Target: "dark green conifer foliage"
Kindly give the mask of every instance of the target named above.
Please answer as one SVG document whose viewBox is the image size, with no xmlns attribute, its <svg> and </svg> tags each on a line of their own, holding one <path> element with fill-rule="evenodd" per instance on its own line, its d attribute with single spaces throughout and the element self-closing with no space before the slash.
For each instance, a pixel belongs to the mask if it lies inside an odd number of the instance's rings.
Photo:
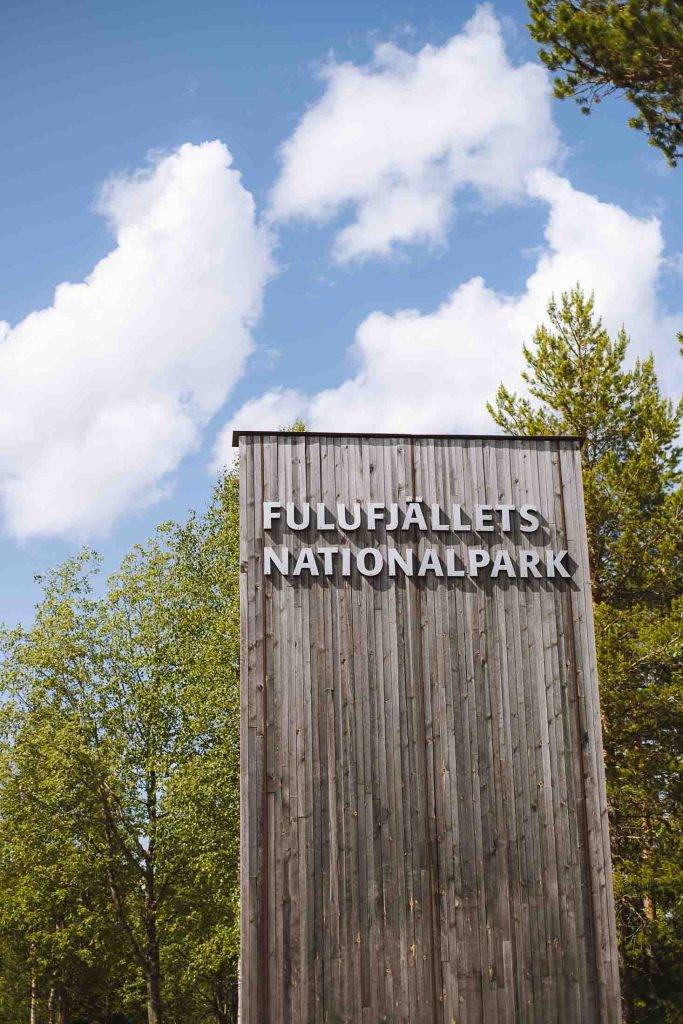
<svg viewBox="0 0 683 1024">
<path fill-rule="evenodd" d="M 531 344 L 524 347 L 525 378 L 530 398 L 520 398 L 501 385 L 489 409 L 498 425 L 507 431 L 524 434 L 567 433 L 585 436 L 583 451 L 585 497 L 596 620 L 600 684 L 620 946 L 625 1022 L 679 1024 L 683 1019 L 683 771 L 683 587 L 683 496 L 678 443 L 682 409 L 661 395 L 652 357 L 626 367 L 628 340 L 623 330 L 612 340 L 595 314 L 593 301 L 577 287 L 548 306 L 549 324 L 538 327 Z"/>
<path fill-rule="evenodd" d="M 622 93 L 638 111 L 629 120 L 630 126 L 646 132 L 651 144 L 662 150 L 673 166 L 683 152 L 683 5 L 680 0 L 528 0 L 531 21 L 529 27 L 533 38 L 541 44 L 540 57 L 550 70 L 558 73 L 555 82 L 555 95 L 561 98 L 574 97 L 586 114 L 605 97 L 613 93 Z"/>
<path fill-rule="evenodd" d="M 632 370 L 625 367 L 628 339 L 623 329 L 612 340 L 594 314 L 594 301 L 576 288 L 548 305 L 549 326 L 538 327 L 531 346 L 523 346 L 526 369 L 523 374 L 531 398 L 519 398 L 500 385 L 494 406 L 487 407 L 500 427 L 512 433 L 571 433 L 585 437 L 583 450 L 584 482 L 594 600 L 627 607 L 635 601 L 651 604 L 668 601 L 683 589 L 683 565 L 676 556 L 680 553 L 683 507 L 678 439 L 683 403 L 676 406 L 661 394 L 652 357 L 636 361 Z"/>
</svg>

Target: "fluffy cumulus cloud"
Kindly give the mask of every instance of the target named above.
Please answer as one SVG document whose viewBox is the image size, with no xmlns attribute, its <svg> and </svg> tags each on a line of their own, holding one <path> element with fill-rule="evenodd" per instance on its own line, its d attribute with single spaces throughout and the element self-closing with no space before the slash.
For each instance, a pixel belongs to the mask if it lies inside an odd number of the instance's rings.
<svg viewBox="0 0 683 1024">
<path fill-rule="evenodd" d="M 532 173 L 526 185 L 530 199 L 544 202 L 548 208 L 544 245 L 522 293 L 510 296 L 495 292 L 478 276 L 458 286 L 438 310 L 426 313 L 413 310 L 372 313 L 358 328 L 352 350 L 357 372 L 339 386 L 309 396 L 295 392 L 270 392 L 242 407 L 216 441 L 215 462 L 227 461 L 232 428 L 269 429 L 300 416 L 310 429 L 430 432 L 495 430 L 485 408 L 501 380 L 516 387 L 520 382 L 521 346 L 544 316 L 548 298 L 580 282 L 586 291 L 595 290 L 597 309 L 612 334 L 625 323 L 632 337 L 632 354 L 646 355 L 653 348 L 665 387 L 674 381 L 676 318 L 664 315 L 658 307 L 657 286 L 664 259 L 661 226 L 656 218 L 639 219 L 619 208 L 573 189 L 569 182 L 545 170 Z M 286 403 L 287 417 L 271 415 L 281 399 Z"/>
<path fill-rule="evenodd" d="M 489 204 L 523 199 L 526 174 L 533 168 L 551 165 L 558 153 L 558 135 L 552 121 L 548 76 L 538 64 L 514 65 L 506 54 L 501 25 L 488 6 L 482 6 L 459 34 L 440 47 L 426 46 L 414 55 L 386 42 L 376 47 L 370 66 L 332 62 L 324 70 L 325 89 L 321 99 L 308 110 L 281 150 L 282 168 L 271 194 L 271 216 L 278 221 L 300 218 L 323 222 L 349 205 L 356 216 L 336 236 L 335 257 L 341 261 L 388 253 L 396 243 L 441 243 L 448 228 L 457 191 L 470 186 Z"/>
<path fill-rule="evenodd" d="M 221 142 L 186 145 L 140 172 L 111 180 L 101 193 L 100 207 L 115 235 L 115 246 L 83 282 L 59 284 L 50 307 L 32 313 L 14 327 L 0 323 L 0 497 L 6 528 L 17 537 L 67 534 L 80 536 L 105 531 L 122 511 L 157 500 L 183 455 L 198 444 L 203 426 L 224 402 L 252 347 L 250 328 L 259 314 L 263 290 L 272 268 L 269 235 L 255 221 L 254 203 L 231 164 L 231 155 Z"/>
</svg>

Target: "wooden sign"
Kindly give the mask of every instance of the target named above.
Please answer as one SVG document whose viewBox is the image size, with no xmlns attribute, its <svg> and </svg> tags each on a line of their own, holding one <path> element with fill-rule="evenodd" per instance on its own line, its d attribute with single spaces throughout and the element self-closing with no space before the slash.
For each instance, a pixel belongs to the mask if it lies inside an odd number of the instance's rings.
<svg viewBox="0 0 683 1024">
<path fill-rule="evenodd" d="M 574 438 L 437 437 L 240 433 L 242 686 L 241 729 L 242 873 L 240 1015 L 241 1024 L 615 1024 L 620 1018 L 616 939 L 579 442 Z"/>
</svg>

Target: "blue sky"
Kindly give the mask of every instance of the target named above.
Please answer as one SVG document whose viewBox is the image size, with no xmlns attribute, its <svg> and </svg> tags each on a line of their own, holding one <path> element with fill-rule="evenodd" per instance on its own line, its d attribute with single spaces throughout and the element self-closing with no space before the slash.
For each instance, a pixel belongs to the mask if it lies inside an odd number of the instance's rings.
<svg viewBox="0 0 683 1024">
<path fill-rule="evenodd" d="M 624 320 L 639 353 L 653 348 L 668 390 L 680 389 L 674 331 L 680 326 L 683 237 L 682 176 L 625 124 L 628 110 L 620 100 L 607 101 L 590 119 L 552 99 L 525 28 L 524 3 L 312 3 L 6 3 L 0 33 L 0 107 L 3 130 L 0 200 L 0 486 L 3 530 L 0 542 L 0 620 L 28 620 L 39 592 L 32 578 L 88 542 L 102 551 L 107 569 L 159 522 L 205 504 L 232 425 L 275 427 L 300 414 L 310 426 L 352 429 L 465 430 L 486 428 L 484 405 L 500 377 L 516 384 L 521 344 L 539 320 L 550 292 L 584 280 L 611 330 Z"/>
</svg>

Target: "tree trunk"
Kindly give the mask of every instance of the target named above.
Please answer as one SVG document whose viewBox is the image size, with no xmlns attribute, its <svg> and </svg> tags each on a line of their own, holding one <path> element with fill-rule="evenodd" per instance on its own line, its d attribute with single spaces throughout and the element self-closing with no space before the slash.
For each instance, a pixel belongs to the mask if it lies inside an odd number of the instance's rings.
<svg viewBox="0 0 683 1024">
<path fill-rule="evenodd" d="M 37 1003 L 36 980 L 34 976 L 31 977 L 30 994 L 30 1024 L 36 1024 L 37 1020 Z"/>
<path fill-rule="evenodd" d="M 163 1024 L 160 988 L 160 974 L 157 963 L 157 970 L 151 970 L 146 979 L 147 989 L 147 1010 L 148 1024 Z"/>
<path fill-rule="evenodd" d="M 650 938 L 652 934 L 651 926 L 646 946 L 647 962 L 648 988 L 650 997 L 655 1003 L 656 995 L 654 980 L 657 972 L 655 959 Z M 651 820 L 646 808 L 643 819 L 644 841 L 642 856 L 643 863 L 650 860 Z M 643 911 L 649 926 L 653 925 L 656 919 L 656 905 L 654 897 L 650 892 L 643 897 Z"/>
<path fill-rule="evenodd" d="M 145 957 L 146 971 L 148 1024 L 163 1024 L 161 995 L 160 959 L 156 917 L 157 909 L 155 868 L 156 862 L 157 784 L 156 774 L 153 770 L 148 773 L 146 789 L 148 846 L 144 875 L 145 889 L 145 921 L 146 943 Z"/>
<path fill-rule="evenodd" d="M 59 986 L 58 992 L 57 1011 L 57 1024 L 69 1024 L 70 1020 L 69 1003 L 67 993 L 63 986 Z"/>
<path fill-rule="evenodd" d="M 67 994 L 64 988 L 61 984 L 52 984 L 49 991 L 47 1008 L 48 1014 L 48 1024 L 69 1024 L 69 1014 Z"/>
<path fill-rule="evenodd" d="M 147 1002 L 148 1024 L 163 1024 L 163 1018 L 161 1000 L 161 979 L 159 945 L 156 918 L 157 907 L 156 903 L 154 869 L 149 864 L 145 876 L 146 897 L 145 916 L 146 946 L 145 955 L 145 971 L 147 990 Z"/>
</svg>

